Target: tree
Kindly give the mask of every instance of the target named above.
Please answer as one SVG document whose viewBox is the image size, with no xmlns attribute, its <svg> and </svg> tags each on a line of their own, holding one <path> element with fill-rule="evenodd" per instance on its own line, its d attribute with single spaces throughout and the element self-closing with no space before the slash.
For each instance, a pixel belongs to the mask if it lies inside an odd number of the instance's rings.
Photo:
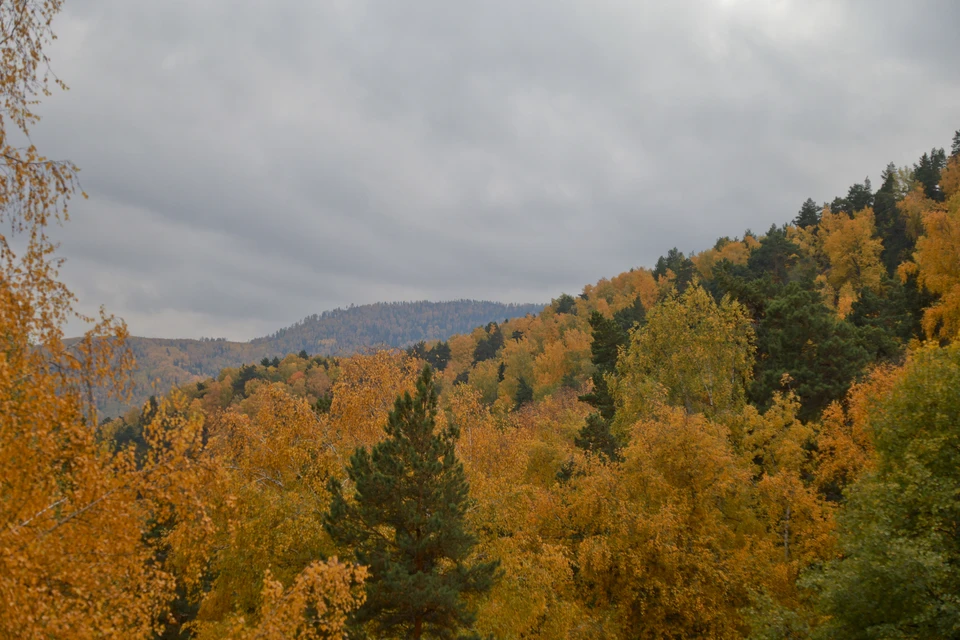
<svg viewBox="0 0 960 640">
<path fill-rule="evenodd" d="M 610 421 L 602 417 L 600 413 L 594 412 L 587 416 L 585 425 L 579 430 L 574 442 L 577 447 L 600 455 L 608 460 L 615 461 L 620 459 L 619 453 L 620 445 L 616 438 L 612 434 Z"/>
<path fill-rule="evenodd" d="M 519 409 L 524 405 L 533 401 L 534 397 L 534 390 L 522 375 L 518 380 L 516 391 L 514 395 L 514 408 Z"/>
<path fill-rule="evenodd" d="M 454 454 L 459 432 L 454 424 L 436 432 L 437 396 L 430 367 L 425 366 L 416 384 L 416 394 L 398 397 L 386 423 L 386 438 L 369 451 L 363 446 L 352 455 L 347 472 L 354 488 L 352 499 L 347 500 L 342 483 L 332 478 L 328 486 L 332 496 L 329 512 L 324 517 L 324 528 L 338 544 L 353 548 L 358 564 L 366 566 L 371 574 L 366 583 L 367 600 L 356 613 L 356 624 L 368 624 L 380 636 L 447 637 L 472 626 L 475 617 L 463 596 L 482 593 L 492 588 L 499 564 L 495 561 L 469 563 L 468 559 L 476 541 L 465 525 L 469 489 L 462 465 Z"/>
<path fill-rule="evenodd" d="M 914 176 L 917 182 L 922 186 L 925 196 L 935 201 L 943 201 L 943 193 L 940 188 L 939 184 L 942 171 L 946 165 L 946 154 L 942 148 L 934 148 L 929 153 L 924 153 L 914 167 Z"/>
<path fill-rule="evenodd" d="M 665 278 L 672 281 L 678 293 L 682 293 L 692 281 L 696 272 L 696 268 L 692 261 L 675 247 L 668 251 L 667 256 L 661 256 L 657 262 L 653 274 L 654 278 L 658 280 Z"/>
<path fill-rule="evenodd" d="M 690 413 L 705 413 L 712 416 L 739 409 L 745 400 L 745 386 L 750 380 L 753 364 L 753 330 L 746 309 L 740 304 L 726 297 L 718 305 L 700 285 L 693 285 L 682 296 L 672 295 L 651 309 L 645 326 L 632 334 L 629 346 L 618 361 L 618 373 L 614 395 L 617 401 L 617 425 L 623 431 L 638 417 L 649 413 L 658 400 L 670 405 L 683 407 Z"/>
<path fill-rule="evenodd" d="M 848 322 L 837 318 L 823 303 L 818 293 L 804 287 L 799 283 L 792 283 L 767 305 L 765 314 L 757 329 L 757 343 L 758 355 L 755 377 L 750 392 L 751 401 L 763 407 L 767 406 L 776 391 L 781 390 L 785 384 L 798 395 L 801 405 L 798 415 L 803 420 L 813 419 L 832 401 L 842 399 L 854 378 L 869 361 L 869 354 L 863 346 L 856 328 Z"/>
<path fill-rule="evenodd" d="M 960 130 L 956 130 L 952 139 L 951 154 L 952 157 L 956 157 L 960 156 Z"/>
<path fill-rule="evenodd" d="M 474 353 L 473 364 L 494 358 L 504 343 L 504 340 L 501 328 L 496 322 L 489 322 L 485 328 L 485 335 L 478 340 Z"/>
<path fill-rule="evenodd" d="M 821 212 L 822 208 L 812 199 L 808 198 L 802 205 L 793 223 L 795 225 L 802 228 L 815 227 L 819 222 Z"/>
<path fill-rule="evenodd" d="M 434 345 L 424 357 L 425 361 L 433 368 L 438 371 L 444 371 L 451 358 L 451 350 L 448 342 L 444 341 L 440 341 Z"/>
<path fill-rule="evenodd" d="M 928 337 L 953 340 L 960 336 L 960 192 L 957 192 L 944 204 L 924 212 L 922 220 L 925 234 L 918 239 L 913 262 L 902 265 L 900 274 L 904 280 L 911 274 L 916 273 L 919 283 L 928 290 L 940 296 L 938 300 L 924 311 L 923 326 Z"/>
<path fill-rule="evenodd" d="M 874 197 L 870 180 L 868 176 L 863 183 L 856 183 L 849 188 L 846 199 L 849 209 L 848 213 L 852 214 L 873 206 Z"/>
<path fill-rule="evenodd" d="M 835 296 L 839 298 L 837 305 L 838 313 L 843 317 L 849 313 L 853 303 L 865 287 L 874 290 L 879 289 L 881 277 L 885 270 L 881 262 L 882 242 L 875 234 L 874 214 L 872 209 L 868 208 L 856 212 L 853 216 L 825 211 L 820 223 L 819 234 L 822 250 L 830 265 L 826 278 Z"/>
<path fill-rule="evenodd" d="M 848 507 L 840 518 L 840 546 L 843 554 L 814 582 L 820 587 L 823 612 L 831 617 L 821 637 L 858 639 L 879 638 L 956 638 L 960 629 L 960 538 L 957 534 L 960 511 L 956 493 L 960 478 L 960 346 L 954 345 L 944 350 L 928 345 L 912 357 L 888 393 L 874 396 L 869 409 L 877 454 L 875 471 L 864 475 L 848 492 Z"/>
<path fill-rule="evenodd" d="M 874 199 L 874 209 L 876 229 L 883 245 L 881 257 L 889 275 L 893 275 L 901 262 L 907 259 L 914 246 L 914 240 L 907 234 L 905 221 L 897 206 L 898 200 L 897 169 L 893 163 L 889 163 L 881 175 L 883 182 Z"/>
<path fill-rule="evenodd" d="M 132 362 L 125 325 L 102 313 L 97 321 L 74 312 L 74 297 L 58 278 L 59 263 L 48 227 L 68 220 L 68 203 L 77 190 L 76 167 L 70 162 L 49 160 L 30 142 L 30 127 L 40 119 L 33 110 L 41 97 L 49 95 L 50 62 L 44 50 L 54 38 L 51 25 L 62 6 L 61 0 L 13 0 L 0 4 L 0 184 L 0 339 L 0 594 L 0 638 L 151 638 L 174 595 L 175 581 L 161 555 L 168 540 L 163 528 L 194 495 L 189 457 L 199 444 L 202 421 L 195 415 L 175 417 L 176 429 L 166 429 L 156 419 L 144 429 L 145 449 L 139 458 L 131 446 L 118 450 L 101 440 L 95 392 L 109 388 L 122 398 Z M 95 324 L 79 341 L 64 343 L 63 326 L 74 317 Z"/>
<path fill-rule="evenodd" d="M 607 318 L 595 310 L 589 318 L 589 323 L 592 329 L 591 358 L 594 368 L 592 376 L 593 389 L 588 393 L 580 396 L 580 400 L 593 406 L 606 421 L 612 419 L 615 412 L 615 403 L 609 392 L 606 376 L 614 373 L 620 349 L 627 343 L 628 335 L 616 321 Z"/>
<path fill-rule="evenodd" d="M 562 293 L 553 303 L 553 307 L 557 314 L 576 314 L 576 302 L 574 298 L 568 294 Z"/>
<path fill-rule="evenodd" d="M 789 278 L 790 270 L 796 262 L 799 248 L 787 238 L 786 227 L 779 227 L 772 225 L 765 236 L 760 239 L 760 246 L 752 251 L 748 260 L 747 265 L 757 278 L 769 275 L 775 283 L 785 284 Z"/>
<path fill-rule="evenodd" d="M 594 369 L 592 376 L 593 389 L 589 393 L 579 396 L 580 400 L 593 406 L 597 411 L 587 416 L 586 422 L 579 432 L 574 443 L 580 448 L 598 453 L 611 460 L 617 459 L 619 446 L 610 429 L 616 408 L 615 402 L 609 390 L 607 377 L 615 374 L 617 361 L 621 349 L 626 345 L 629 334 L 618 319 L 609 319 L 595 310 L 588 319 L 592 329 L 591 358 Z M 624 320 L 632 320 L 632 314 L 624 314 Z M 625 310 L 636 308 L 632 305 Z"/>
</svg>

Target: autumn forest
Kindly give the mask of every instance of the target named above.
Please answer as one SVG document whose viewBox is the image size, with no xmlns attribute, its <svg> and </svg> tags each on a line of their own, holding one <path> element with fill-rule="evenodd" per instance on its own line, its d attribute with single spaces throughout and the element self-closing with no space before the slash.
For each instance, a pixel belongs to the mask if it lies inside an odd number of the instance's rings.
<svg viewBox="0 0 960 640">
<path fill-rule="evenodd" d="M 58 87 L 45 54 L 60 0 L 15 0 L 0 9 L 6 47 L 0 60 L 3 166 L 0 218 L 10 234 L 0 239 L 0 637 L 153 639 L 410 638 L 582 639 L 621 638 L 960 638 L 960 131 L 907 166 L 891 165 L 830 201 L 808 200 L 760 233 L 747 230 L 692 255 L 668 248 L 652 268 L 638 267 L 562 296 L 536 311 L 399 348 L 318 354 L 312 334 L 280 352 L 212 370 L 158 392 L 122 414 L 98 411 L 109 391 L 117 408 L 129 399 L 136 363 L 125 323 L 103 312 L 82 339 L 64 338 L 76 301 L 60 279 L 50 226 L 66 222 L 70 199 L 81 196 L 74 166 L 17 143 L 37 120 L 35 101 Z"/>
</svg>

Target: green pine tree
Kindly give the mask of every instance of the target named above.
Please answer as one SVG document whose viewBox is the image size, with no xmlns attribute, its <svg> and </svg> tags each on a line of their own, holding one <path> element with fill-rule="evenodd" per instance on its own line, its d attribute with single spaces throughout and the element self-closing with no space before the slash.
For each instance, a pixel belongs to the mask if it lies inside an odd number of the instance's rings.
<svg viewBox="0 0 960 640">
<path fill-rule="evenodd" d="M 354 624 L 378 637 L 451 638 L 470 630 L 475 615 L 462 596 L 489 591 L 498 573 L 498 561 L 468 562 L 477 539 L 466 530 L 465 519 L 469 488 L 462 465 L 455 456 L 455 445 L 460 433 L 454 425 L 436 433 L 437 395 L 430 367 L 424 366 L 414 398 L 407 393 L 397 399 L 386 426 L 386 438 L 370 451 L 359 447 L 352 456 L 347 471 L 354 488 L 351 500 L 346 497 L 341 482 L 332 479 L 329 486 L 332 496 L 330 509 L 324 518 L 324 528 L 338 544 L 353 548 L 357 562 L 370 568 L 371 575 L 366 584 L 367 600 L 356 614 Z"/>
<path fill-rule="evenodd" d="M 516 392 L 514 396 L 515 409 L 518 409 L 524 405 L 534 400 L 534 391 L 530 384 L 521 376 L 518 380 L 518 384 Z"/>
<path fill-rule="evenodd" d="M 611 461 L 620 461 L 620 444 L 611 432 L 610 421 L 605 419 L 596 411 L 587 416 L 586 423 L 579 431 L 573 443 L 579 448 L 596 453 Z"/>
<path fill-rule="evenodd" d="M 802 205 L 794 221 L 796 226 L 805 228 L 815 226 L 819 224 L 821 213 L 821 207 L 817 205 L 813 199 L 808 198 Z"/>
<path fill-rule="evenodd" d="M 856 377 L 871 360 L 871 355 L 864 346 L 862 333 L 850 322 L 838 319 L 833 312 L 824 306 L 818 293 L 798 283 L 791 283 L 767 305 L 764 316 L 757 328 L 757 362 L 754 379 L 750 392 L 753 403 L 764 408 L 768 406 L 775 391 L 782 390 L 784 373 L 790 376 L 789 388 L 796 392 L 801 402 L 799 417 L 804 420 L 814 420 L 830 402 L 842 399 Z"/>
<path fill-rule="evenodd" d="M 609 428 L 616 409 L 615 401 L 609 391 L 606 376 L 614 374 L 620 349 L 627 343 L 629 336 L 628 329 L 623 326 L 628 322 L 632 324 L 642 322 L 643 318 L 642 312 L 643 308 L 638 299 L 636 304 L 627 308 L 633 310 L 620 318 L 608 319 L 599 312 L 594 311 L 588 320 L 592 329 L 591 359 L 595 368 L 592 376 L 593 390 L 589 393 L 579 396 L 580 400 L 593 406 L 597 411 L 588 415 L 586 422 L 575 437 L 575 445 L 580 448 L 600 454 L 610 460 L 618 460 L 620 446 Z"/>
</svg>

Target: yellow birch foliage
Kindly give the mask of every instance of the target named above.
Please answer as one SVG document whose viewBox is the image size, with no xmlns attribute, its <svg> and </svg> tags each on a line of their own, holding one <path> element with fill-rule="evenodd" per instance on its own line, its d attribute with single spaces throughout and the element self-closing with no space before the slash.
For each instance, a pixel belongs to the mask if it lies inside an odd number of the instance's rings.
<svg viewBox="0 0 960 640">
<path fill-rule="evenodd" d="M 926 213 L 936 208 L 938 203 L 926 197 L 922 185 L 917 184 L 898 202 L 897 207 L 900 214 L 905 220 L 907 234 L 909 238 L 916 240 L 924 233 L 923 219 Z"/>
<path fill-rule="evenodd" d="M 270 569 L 283 584 L 288 584 L 315 559 L 333 551 L 333 546 L 322 527 L 320 515 L 328 508 L 326 482 L 337 467 L 336 457 L 315 413 L 303 398 L 291 396 L 279 383 L 259 388 L 249 400 L 248 415 L 232 409 L 218 416 L 210 425 L 210 454 L 222 472 L 223 482 L 208 488 L 207 502 L 216 506 L 217 527 L 213 543 L 216 551 L 210 558 L 210 570 L 216 577 L 202 596 L 199 614 L 200 628 L 218 622 L 235 611 L 254 611 L 260 602 L 260 578 Z"/>
<path fill-rule="evenodd" d="M 341 467 L 345 468 L 349 458 L 357 447 L 370 447 L 384 436 L 383 426 L 396 398 L 406 392 L 414 393 L 415 380 L 419 370 L 417 362 L 405 357 L 402 353 L 383 350 L 370 354 L 354 356 L 341 362 L 341 368 L 336 382 L 333 387 L 333 398 L 329 414 L 324 419 L 323 428 L 329 430 L 329 443 L 337 458 Z"/>
<path fill-rule="evenodd" d="M 152 523 L 169 523 L 173 517 L 193 521 L 202 531 L 203 515 L 193 518 L 181 509 L 194 507 L 191 462 L 199 447 L 200 418 L 182 414 L 148 426 L 144 434 L 152 450 L 139 466 L 132 450 L 116 452 L 97 437 L 94 391 L 110 387 L 122 396 L 131 359 L 123 344 L 127 328 L 104 314 L 96 322 L 73 312 L 74 297 L 58 279 L 58 263 L 47 226 L 68 220 L 67 206 L 77 187 L 75 165 L 43 157 L 29 141 L 29 127 L 39 120 L 33 110 L 38 98 L 48 94 L 48 60 L 43 49 L 54 38 L 50 25 L 63 4 L 58 0 L 13 0 L 0 4 L 0 223 L 11 235 L 0 235 L 0 556 L 0 638 L 151 638 L 175 589 L 175 578 L 156 557 L 167 545 L 167 535 L 146 538 Z M 81 340 L 65 344 L 61 327 L 71 317 L 95 323 Z"/>
<path fill-rule="evenodd" d="M 99 443 L 68 395 L 58 395 L 56 384 L 34 370 L 34 378 L 0 400 L 0 468 L 4 470 L 0 484 L 5 500 L 0 503 L 0 596 L 5 604 L 0 610 L 0 637 L 37 638 L 126 638 L 151 637 L 164 616 L 177 582 L 168 564 L 155 561 L 181 531 L 145 538 L 152 527 L 164 531 L 177 521 L 190 528 L 190 535 L 202 538 L 210 532 L 211 521 L 196 492 L 201 468 L 195 459 L 201 447 L 202 419 L 185 411 L 181 397 L 174 409 L 164 400 L 155 420 L 144 429 L 149 452 L 138 465 L 132 449 L 113 454 L 108 443 Z M 184 555 L 176 560 L 178 572 L 189 582 L 195 582 L 203 565 Z M 10 368 L 8 360 L 0 362 L 0 386 L 8 390 Z"/>
<path fill-rule="evenodd" d="M 617 424 L 622 431 L 639 416 L 646 414 L 660 401 L 686 408 L 688 412 L 705 412 L 712 415 L 739 410 L 745 400 L 745 387 L 751 378 L 754 352 L 752 324 L 743 305 L 726 297 L 718 305 L 700 285 L 688 287 L 682 296 L 671 295 L 648 312 L 646 325 L 631 336 L 630 345 L 618 363 L 619 378 L 611 389 L 618 404 Z"/>
<path fill-rule="evenodd" d="M 782 606 L 796 609 L 802 606 L 804 597 L 796 588 L 796 580 L 801 571 L 813 562 L 827 560 L 834 548 L 834 511 L 822 497 L 812 479 L 815 469 L 815 460 L 812 450 L 816 435 L 814 429 L 798 420 L 799 401 L 795 396 L 776 393 L 771 407 L 761 415 L 753 406 L 746 406 L 737 430 L 742 432 L 741 447 L 743 464 L 750 469 L 754 480 L 760 530 L 755 535 L 753 560 L 756 564 L 757 590 L 762 589 Z"/>
<path fill-rule="evenodd" d="M 751 250 L 758 242 L 751 236 L 747 236 L 744 241 L 734 240 L 725 240 L 719 248 L 709 249 L 691 257 L 691 259 L 703 279 L 713 279 L 713 269 L 715 265 L 725 260 L 737 265 L 745 265 L 748 261 Z"/>
<path fill-rule="evenodd" d="M 561 639 L 582 637 L 574 630 L 588 617 L 577 601 L 570 554 L 562 542 L 563 503 L 552 489 L 556 484 L 557 462 L 566 456 L 554 450 L 562 447 L 567 427 L 556 420 L 576 421 L 582 412 L 572 411 L 572 404 L 563 400 L 547 400 L 542 410 L 508 415 L 513 422 L 503 428 L 482 403 L 478 391 L 462 384 L 450 392 L 450 420 L 462 430 L 457 453 L 464 464 L 474 503 L 467 516 L 478 536 L 477 554 L 482 557 L 496 557 L 502 560 L 503 576 L 478 603 L 477 629 L 482 634 L 505 639 L 524 638 Z M 564 453 L 572 453 L 569 443 Z"/>
<path fill-rule="evenodd" d="M 751 584 L 749 540 L 737 531 L 749 513 L 749 473 L 737 462 L 726 427 L 679 408 L 664 408 L 657 416 L 633 425 L 631 444 L 623 451 L 624 461 L 621 465 L 595 465 L 591 471 L 570 481 L 576 488 L 576 498 L 570 509 L 581 541 L 575 546 L 583 597 L 608 616 L 605 625 L 610 637 L 660 638 L 710 637 L 715 638 L 740 638 L 746 630 L 738 610 L 748 602 L 748 591 Z"/>
<path fill-rule="evenodd" d="M 346 626 L 349 614 L 363 604 L 366 596 L 362 586 L 369 573 L 365 567 L 340 562 L 334 557 L 325 562 L 315 561 L 298 574 L 291 586 L 285 589 L 282 583 L 274 579 L 268 569 L 264 577 L 260 608 L 256 623 L 250 624 L 244 616 L 235 616 L 215 630 L 215 637 L 237 640 L 342 640 L 348 637 Z M 204 632 L 199 635 L 199 640 L 210 637 Z"/>
<path fill-rule="evenodd" d="M 899 272 L 904 280 L 910 273 L 916 273 L 920 284 L 930 291 L 940 296 L 936 302 L 925 310 L 922 323 L 928 337 L 955 341 L 960 335 L 960 192 L 953 194 L 947 202 L 939 206 L 930 206 L 921 213 L 924 234 L 918 238 L 913 262 L 901 265 Z"/>
<path fill-rule="evenodd" d="M 877 237 L 873 210 L 868 208 L 855 213 L 852 217 L 843 212 L 834 213 L 824 209 L 819 227 L 818 237 L 822 252 L 831 264 L 825 277 L 835 296 L 835 305 L 841 318 L 846 317 L 863 288 L 874 290 L 879 289 L 884 268 L 881 261 L 882 241 Z"/>
<path fill-rule="evenodd" d="M 872 469 L 874 458 L 873 431 L 871 422 L 881 417 L 882 406 L 879 401 L 889 396 L 893 388 L 902 375 L 903 367 L 879 366 L 873 370 L 865 380 L 852 386 L 844 403 L 832 403 L 824 412 L 818 429 L 816 479 L 822 491 L 832 493 L 837 497 L 843 489 L 857 480 L 863 473 Z"/>
</svg>

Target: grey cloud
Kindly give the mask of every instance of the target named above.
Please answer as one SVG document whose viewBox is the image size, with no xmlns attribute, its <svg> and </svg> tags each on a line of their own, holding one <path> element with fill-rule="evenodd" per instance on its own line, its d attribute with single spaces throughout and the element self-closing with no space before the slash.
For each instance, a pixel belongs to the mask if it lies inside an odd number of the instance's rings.
<svg viewBox="0 0 960 640">
<path fill-rule="evenodd" d="M 788 220 L 807 196 L 826 201 L 869 173 L 875 178 L 886 162 L 911 163 L 924 149 L 949 142 L 960 108 L 957 41 L 950 32 L 959 19 L 957 3 L 696 1 L 626 3 L 613 0 L 447 2 L 188 0 L 141 4 L 120 0 L 69 0 L 58 24 L 53 68 L 73 89 L 47 100 L 35 139 L 48 154 L 76 160 L 92 200 L 76 204 L 74 221 L 61 232 L 67 277 L 87 310 L 101 303 L 128 319 L 134 334 L 251 337 L 329 307 L 386 299 L 482 297 L 512 301 L 545 300 L 636 265 L 650 265 L 672 245 L 689 252 L 711 246 L 715 238 Z"/>
</svg>

